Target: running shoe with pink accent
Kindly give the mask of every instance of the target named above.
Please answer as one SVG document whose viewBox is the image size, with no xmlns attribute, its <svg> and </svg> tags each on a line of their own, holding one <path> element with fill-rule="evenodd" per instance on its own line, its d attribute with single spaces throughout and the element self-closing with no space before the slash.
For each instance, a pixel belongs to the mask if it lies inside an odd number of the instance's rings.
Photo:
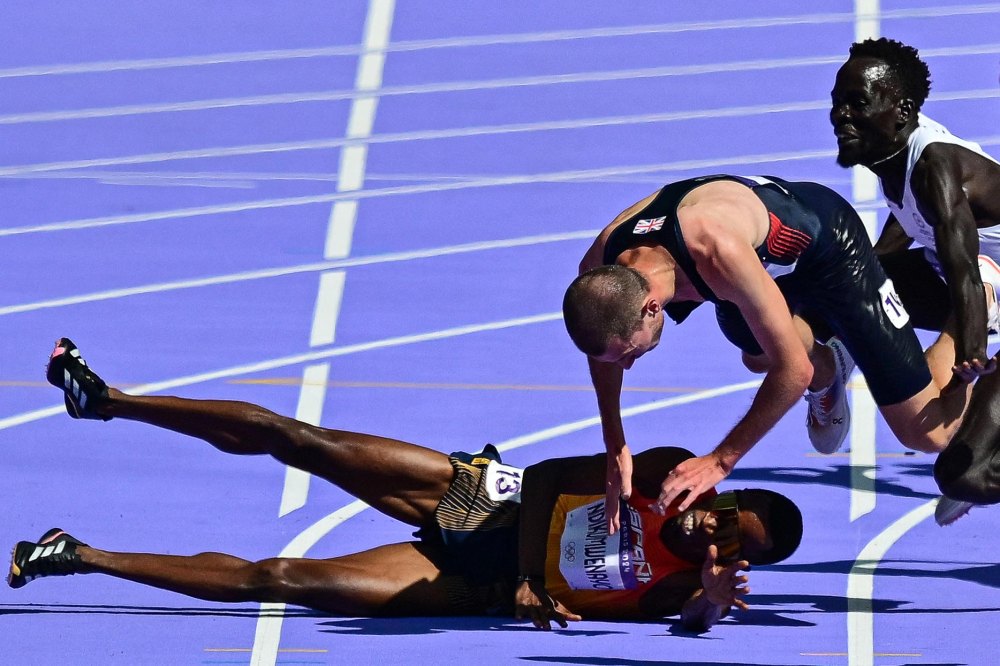
<svg viewBox="0 0 1000 666">
<path fill-rule="evenodd" d="M 77 547 L 87 545 L 58 528 L 54 528 L 47 531 L 38 542 L 24 541 L 17 543 L 13 551 L 7 581 L 11 588 L 21 588 L 31 581 L 42 577 L 71 575 L 77 573 L 81 564 L 80 556 L 76 551 Z"/>
<path fill-rule="evenodd" d="M 63 390 L 66 409 L 71 417 L 78 419 L 110 420 L 110 416 L 101 415 L 97 411 L 102 402 L 108 399 L 108 391 L 106 383 L 90 369 L 74 343 L 69 338 L 59 338 L 50 357 L 46 372 L 46 379 L 53 385 Z"/>
<path fill-rule="evenodd" d="M 808 436 L 815 450 L 824 454 L 831 454 L 840 449 L 850 430 L 851 419 L 847 384 L 855 366 L 853 359 L 837 338 L 831 338 L 826 345 L 833 353 L 835 364 L 834 382 L 828 387 L 819 391 L 807 391 L 805 398 L 808 404 L 807 425 Z"/>
</svg>

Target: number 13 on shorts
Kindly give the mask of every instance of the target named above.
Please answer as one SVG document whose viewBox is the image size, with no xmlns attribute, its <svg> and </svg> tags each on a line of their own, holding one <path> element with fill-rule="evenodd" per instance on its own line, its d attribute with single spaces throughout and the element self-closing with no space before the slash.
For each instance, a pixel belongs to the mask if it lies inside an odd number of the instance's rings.
<svg viewBox="0 0 1000 666">
<path fill-rule="evenodd" d="M 887 279 L 879 289 L 880 299 L 881 306 L 891 322 L 898 329 L 902 328 L 909 320 L 909 315 L 895 291 L 894 286 L 891 280 Z"/>
</svg>

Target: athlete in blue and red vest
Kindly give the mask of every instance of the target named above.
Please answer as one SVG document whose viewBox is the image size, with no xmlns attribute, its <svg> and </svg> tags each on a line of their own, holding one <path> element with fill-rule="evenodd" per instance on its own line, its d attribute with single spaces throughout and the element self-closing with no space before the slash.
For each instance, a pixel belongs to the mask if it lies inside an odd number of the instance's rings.
<svg viewBox="0 0 1000 666">
<path fill-rule="evenodd" d="M 607 498 L 630 495 L 631 460 L 619 413 L 623 371 L 658 344 L 666 315 L 680 323 L 701 302 L 713 302 L 722 333 L 742 350 L 744 364 L 752 371 L 766 373 L 748 412 L 709 454 L 683 462 L 664 481 L 659 501 L 664 510 L 683 492 L 682 510 L 727 476 L 740 459 L 764 436 L 807 390 L 809 437 L 817 451 L 833 453 L 845 439 L 850 421 L 845 386 L 856 361 L 889 427 L 906 447 L 927 452 L 941 452 L 958 426 L 968 401 L 969 386 L 947 391 L 932 377 L 907 312 L 878 261 L 860 217 L 843 198 L 823 185 L 772 178 L 714 175 L 672 183 L 627 209 L 602 231 L 580 264 L 580 275 L 568 288 L 563 307 L 566 328 L 577 347 L 587 354 L 598 401 L 607 453 Z M 820 321 L 835 336 L 825 345 L 817 342 L 810 321 Z M 608 532 L 618 529 L 617 502 L 609 502 Z"/>
</svg>

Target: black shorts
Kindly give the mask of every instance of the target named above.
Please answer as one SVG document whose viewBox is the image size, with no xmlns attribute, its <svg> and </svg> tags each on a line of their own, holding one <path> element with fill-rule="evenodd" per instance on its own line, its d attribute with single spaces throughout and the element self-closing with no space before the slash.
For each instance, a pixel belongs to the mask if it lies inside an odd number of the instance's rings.
<svg viewBox="0 0 1000 666">
<path fill-rule="evenodd" d="M 487 445 L 482 452 L 474 455 L 461 452 L 452 453 L 448 458 L 454 470 L 454 478 L 434 513 L 436 529 L 423 528 L 414 534 L 423 541 L 443 546 L 444 560 L 441 564 L 442 574 L 462 576 L 472 586 L 491 585 L 500 582 L 512 582 L 518 574 L 519 561 L 518 556 L 519 500 L 494 500 L 486 487 L 488 466 L 492 462 L 501 463 L 499 452 L 491 445 Z M 514 480 L 519 491 L 520 478 Z"/>
<path fill-rule="evenodd" d="M 893 288 L 893 284 L 876 257 L 864 225 L 849 203 L 829 188 L 813 183 L 781 182 L 790 195 L 768 187 L 754 190 L 770 210 L 781 209 L 783 221 L 790 215 L 818 216 L 823 223 L 821 240 L 800 257 L 794 271 L 775 280 L 793 313 L 803 316 L 807 321 L 819 319 L 842 341 L 865 377 L 876 403 L 881 406 L 903 402 L 925 388 L 931 381 L 931 375 L 908 313 Z M 763 352 L 736 306 L 725 301 L 716 307 L 717 319 L 725 337 L 749 355 L 759 355 Z"/>
<path fill-rule="evenodd" d="M 935 331 L 942 330 L 951 311 L 951 297 L 947 284 L 928 259 L 925 248 L 914 248 L 881 255 L 879 259 L 888 276 L 893 282 L 900 298 L 911 315 L 911 322 L 914 328 Z"/>
</svg>

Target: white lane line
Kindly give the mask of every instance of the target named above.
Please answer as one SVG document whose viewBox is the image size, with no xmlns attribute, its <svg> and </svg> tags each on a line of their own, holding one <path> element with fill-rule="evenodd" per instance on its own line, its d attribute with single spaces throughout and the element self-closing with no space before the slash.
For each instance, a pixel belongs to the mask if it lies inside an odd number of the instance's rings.
<svg viewBox="0 0 1000 666">
<path fill-rule="evenodd" d="M 0 316 L 146 294 L 156 293 L 292 275 L 336 269 L 440 257 L 499 249 L 504 249 L 549 243 L 593 238 L 599 230 L 594 229 L 563 233 L 542 235 L 492 241 L 483 241 L 458 245 L 358 257 L 237 273 L 210 277 L 151 284 L 8 306 L 0 307 Z"/>
<path fill-rule="evenodd" d="M 254 666 L 272 666 L 276 661 L 285 604 L 261 604 L 261 614 L 258 618 L 251 662 Z M 304 557 L 308 549 L 347 519 L 368 508 L 366 503 L 356 500 L 317 522 L 299 535 L 280 553 L 278 557 Z M 678 405 L 690 403 L 757 387 L 761 382 L 757 380 L 697 392 L 683 396 L 650 402 L 622 410 L 623 418 Z M 548 428 L 497 443 L 498 450 L 505 451 L 540 442 L 598 425 L 600 421 L 598 416 Z"/>
<path fill-rule="evenodd" d="M 361 56 L 357 67 L 355 90 L 375 93 L 381 85 L 385 58 L 383 50 L 388 43 L 394 10 L 394 0 L 371 0 L 365 22 Z M 333 344 L 345 283 L 344 270 L 321 273 L 310 338 L 310 347 Z M 335 202 L 328 221 L 325 245 L 325 259 L 339 259 L 349 256 L 356 219 L 357 201 L 345 200 Z M 341 152 L 337 186 L 338 192 L 351 192 L 363 188 L 367 159 L 367 146 L 362 143 L 345 147 Z M 348 138 L 364 141 L 371 133 L 377 108 L 377 97 L 356 97 L 351 106 L 346 133 Z M 280 506 L 279 517 L 306 504 L 311 476 L 293 467 L 287 466 Z M 318 386 L 308 386 L 304 380 L 299 401 L 308 398 L 317 408 L 315 425 L 319 424 L 326 393 L 327 381 Z M 322 364 L 314 371 L 328 377 L 330 364 Z"/>
<path fill-rule="evenodd" d="M 668 407 L 691 403 L 732 393 L 751 389 L 760 386 L 762 380 L 752 380 L 747 382 L 694 392 L 679 396 L 667 398 L 627 408 L 621 410 L 622 418 L 643 414 Z M 564 424 L 512 439 L 496 444 L 499 451 L 503 452 L 560 436 L 595 426 L 600 425 L 600 417 L 598 416 Z"/>
<path fill-rule="evenodd" d="M 250 662 L 254 666 L 273 666 L 276 662 L 285 605 L 281 603 L 263 603 L 261 607 L 256 626 L 254 642 Z M 299 534 L 279 553 L 278 557 L 295 558 L 303 557 L 308 550 L 324 536 L 343 522 L 368 507 L 366 503 L 356 500 L 321 519 Z"/>
<path fill-rule="evenodd" d="M 877 497 L 875 490 L 876 470 L 876 452 L 875 441 L 877 408 L 862 374 L 856 373 L 852 382 L 851 398 L 852 422 L 850 434 L 850 455 L 849 460 L 851 481 L 850 502 L 850 521 L 852 522 L 875 510 Z"/>
<path fill-rule="evenodd" d="M 910 511 L 892 524 L 868 543 L 858 556 L 848 576 L 847 594 L 848 606 L 847 620 L 848 638 L 848 662 L 850 666 L 874 666 L 874 649 L 872 603 L 876 568 L 892 545 L 911 529 L 924 520 L 933 515 L 937 499 L 927 502 Z"/>
<path fill-rule="evenodd" d="M 829 100 L 810 101 L 726 107 L 711 109 L 624 115 L 453 128 L 436 130 L 422 130 L 374 135 L 365 139 L 365 144 L 408 142 L 547 131 L 580 129 L 689 120 L 735 117 L 776 113 L 801 112 L 829 109 Z M 0 168 L 0 176 L 20 176 L 46 172 L 98 167 L 156 163 L 167 161 L 228 157 L 338 148 L 355 143 L 358 139 L 338 138 L 195 149 L 113 157 L 5 166 Z M 994 88 L 936 93 L 931 102 L 995 98 L 999 95 Z"/>
<path fill-rule="evenodd" d="M 881 31 L 880 24 L 881 26 L 880 4 L 879 0 L 855 0 L 854 4 L 855 22 L 855 41 L 858 42 L 868 39 L 877 39 L 880 35 Z"/>
<path fill-rule="evenodd" d="M 336 334 L 336 328 L 342 301 L 346 275 L 345 271 L 331 271 L 321 273 L 312 323 L 312 328 L 310 338 L 310 347 L 324 346 L 334 343 Z"/>
<path fill-rule="evenodd" d="M 755 163 L 791 161 L 824 158 L 836 155 L 834 149 L 821 149 L 744 155 L 721 158 L 687 160 L 649 165 L 622 166 L 536 174 L 522 174 L 471 178 L 453 182 L 437 182 L 429 184 L 409 185 L 349 192 L 298 197 L 258 200 L 119 216 L 112 216 L 0 229 L 0 237 L 34 233 L 51 232 L 147 222 L 179 219 L 265 209 L 329 203 L 353 198 L 364 199 L 479 188 L 550 182 L 576 182 L 622 176 Z M 990 136 L 977 141 L 985 146 L 997 142 L 998 136 Z M 1000 91 L 989 90 L 986 96 L 1000 98 Z"/>
<path fill-rule="evenodd" d="M 512 88 L 633 80 L 718 73 L 774 70 L 793 67 L 806 67 L 839 64 L 844 61 L 844 55 L 838 55 L 796 58 L 764 59 L 691 65 L 680 65 L 605 71 L 578 72 L 563 74 L 499 78 L 490 80 L 452 81 L 380 88 L 380 97 L 463 92 Z M 139 104 L 52 111 L 40 111 L 0 115 L 0 125 L 92 119 L 163 113 L 171 113 L 274 105 L 341 101 L 367 96 L 367 94 L 353 90 L 308 91 L 149 104 Z M 942 49 L 927 49 L 921 54 L 924 58 L 1000 54 L 1000 44 L 992 43 L 973 46 Z"/>
<path fill-rule="evenodd" d="M 538 86 L 587 83 L 738 71 L 748 71 L 832 64 L 844 60 L 841 55 L 805 58 L 779 59 L 698 65 L 674 66 L 503 78 L 488 80 L 455 81 L 383 88 L 379 92 L 381 97 L 421 94 L 447 93 Z M 162 113 L 170 113 L 272 105 L 344 101 L 368 95 L 352 90 L 308 91 L 151 104 L 140 104 L 51 111 L 40 111 L 0 115 L 0 125 L 116 117 Z"/>
<path fill-rule="evenodd" d="M 855 13 L 828 13 L 775 17 L 627 26 L 618 28 L 602 28 L 448 38 L 444 39 L 400 41 L 389 45 L 386 50 L 390 52 L 418 51 L 422 50 L 549 42 L 614 37 L 703 31 L 853 22 L 857 18 Z M 30 66 L 0 69 L 0 78 L 109 72 L 127 70 L 143 70 L 296 59 L 360 55 L 361 51 L 356 45 L 327 47 L 238 52 L 205 55 Z M 883 12 L 882 17 L 887 19 L 947 17 L 1000 13 L 1000 4 L 978 4 L 955 7 L 934 7 L 923 9 L 906 9 Z"/>
<path fill-rule="evenodd" d="M 873 511 L 877 505 L 874 490 L 876 480 L 875 447 L 875 409 L 867 384 L 863 382 L 852 393 L 852 408 L 856 408 L 861 412 L 854 414 L 852 420 L 850 466 L 851 473 L 850 512 L 851 521 Z M 855 41 L 878 38 L 880 34 L 880 0 L 855 0 Z M 879 198 L 878 181 L 873 172 L 861 166 L 854 166 L 852 170 L 852 204 L 870 204 Z M 870 645 L 873 641 L 870 625 L 867 637 L 851 633 L 863 628 L 849 608 L 848 617 L 848 646 L 849 662 L 853 664 L 863 650 L 858 649 L 866 643 Z M 868 210 L 860 213 L 870 237 L 874 242 L 878 224 L 875 211 Z M 849 591 L 849 603 L 855 603 Z M 869 601 L 868 622 L 871 622 Z M 868 650 L 868 660 L 874 651 Z M 851 589 L 851 577 L 847 586 Z"/>
<path fill-rule="evenodd" d="M 305 366 L 303 373 L 303 380 L 295 415 L 297 420 L 313 425 L 320 425 L 324 400 L 329 378 L 329 363 L 321 363 Z M 281 517 L 304 506 L 307 500 L 310 477 L 309 473 L 295 467 L 287 466 L 280 502 L 278 516 Z"/>
<path fill-rule="evenodd" d="M 279 368 L 364 352 L 453 338 L 461 336 L 561 320 L 562 312 L 549 312 L 535 315 L 461 326 L 423 333 L 397 336 L 325 350 L 318 350 L 262 361 L 131 387 L 128 393 L 136 395 L 146 395 L 210 381 L 225 379 L 236 376 L 268 371 Z M 35 421 L 64 412 L 64 405 L 60 405 L 31 411 L 0 419 L 0 430 Z"/>
<path fill-rule="evenodd" d="M 394 2 L 390 0 L 375 0 L 370 4 L 364 32 L 362 54 L 359 60 L 355 82 L 355 92 L 364 94 L 355 98 L 351 106 L 345 140 L 355 141 L 341 150 L 337 186 L 338 192 L 356 192 L 363 188 L 367 162 L 368 147 L 365 142 L 371 137 L 375 118 L 382 81 L 385 58 L 384 50 L 388 44 L 394 10 Z M 328 259 L 349 256 L 357 212 L 357 201 L 349 198 L 335 202 L 329 220 L 324 256 Z"/>
<path fill-rule="evenodd" d="M 386 133 L 370 136 L 364 141 L 368 144 L 383 144 L 509 134 L 663 122 L 679 120 L 687 120 L 825 109 L 830 103 L 825 100 L 796 102 L 686 111 L 665 112 L 519 123 Z M 114 157 L 18 165 L 0 167 L 0 176 L 22 175 L 43 172 L 99 167 L 154 163 L 168 161 L 238 156 L 338 148 L 355 143 L 356 139 L 338 138 L 224 147 L 218 147 Z"/>
</svg>

